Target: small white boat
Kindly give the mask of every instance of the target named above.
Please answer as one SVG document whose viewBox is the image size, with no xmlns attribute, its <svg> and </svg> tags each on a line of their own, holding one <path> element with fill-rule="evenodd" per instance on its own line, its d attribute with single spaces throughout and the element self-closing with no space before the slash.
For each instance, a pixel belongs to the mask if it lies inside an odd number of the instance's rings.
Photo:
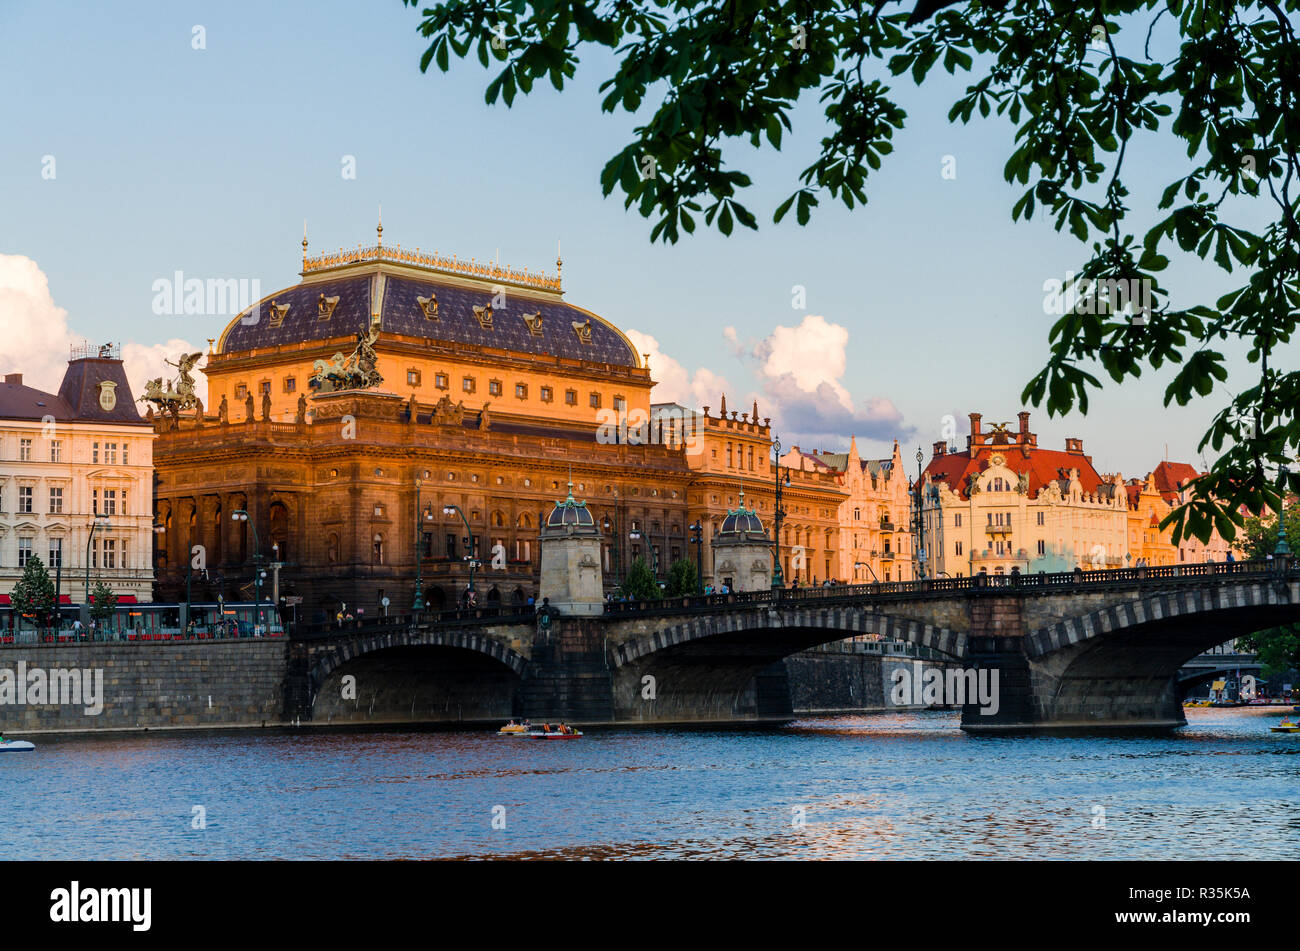
<svg viewBox="0 0 1300 951">
<path fill-rule="evenodd" d="M 0 752 L 9 751 L 31 751 L 35 749 L 34 744 L 28 741 L 14 740 L 0 742 Z"/>
</svg>

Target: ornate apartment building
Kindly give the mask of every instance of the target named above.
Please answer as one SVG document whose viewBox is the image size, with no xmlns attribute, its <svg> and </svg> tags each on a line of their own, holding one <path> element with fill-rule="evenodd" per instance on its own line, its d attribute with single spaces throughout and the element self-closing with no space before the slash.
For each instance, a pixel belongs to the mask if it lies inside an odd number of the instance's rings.
<svg viewBox="0 0 1300 951">
<path fill-rule="evenodd" d="M 744 506 L 758 517 L 769 537 L 774 530 L 777 469 L 773 464 L 773 435 L 768 417 L 760 419 L 756 402 L 749 411 L 728 411 L 724 394 L 715 417 L 707 405 L 700 412 L 677 404 L 654 404 L 651 411 L 650 438 L 671 448 L 683 448 L 691 474 L 688 498 L 690 520 L 703 526 L 702 564 L 705 583 L 713 583 L 713 543 L 728 515 L 741 506 L 740 491 L 744 492 Z M 779 545 L 784 583 L 814 584 L 837 576 L 842 559 L 838 514 L 846 495 L 841 475 L 823 467 L 790 462 L 795 456 L 784 455 L 780 466 L 782 521 Z"/>
<path fill-rule="evenodd" d="M 986 433 L 979 413 L 972 414 L 966 451 L 958 452 L 938 441 L 923 476 L 923 525 L 929 563 L 926 576 L 966 576 L 984 571 L 990 574 L 1106 568 L 1225 560 L 1230 547 L 1216 532 L 1207 545 L 1191 539 L 1173 546 L 1170 530 L 1158 526 L 1171 509 L 1186 499 L 1186 485 L 1198 472 L 1187 464 L 1163 462 L 1144 479 L 1125 480 L 1118 474 L 1099 474 L 1078 438 L 1066 438 L 1064 451 L 1039 448 L 1037 435 L 1029 430 L 1029 412 L 1020 412 L 1018 431 L 1008 431 L 1009 423 L 994 423 Z"/>
<path fill-rule="evenodd" d="M 911 492 L 912 488 L 905 473 L 898 442 L 894 443 L 892 456 L 887 459 L 862 459 L 854 437 L 847 452 L 803 451 L 797 446 L 782 458 L 782 464 L 798 470 L 809 470 L 835 476 L 846 494 L 837 508 L 837 556 L 829 577 L 846 583 L 860 583 L 913 580 L 915 571 Z"/>
<path fill-rule="evenodd" d="M 116 347 L 106 346 L 74 350 L 58 393 L 48 393 L 24 384 L 22 373 L 8 373 L 0 387 L 0 603 L 8 603 L 9 594 L 30 558 L 38 556 L 58 583 L 61 604 L 84 603 L 88 553 L 91 585 L 104 580 L 121 601 L 151 601 L 153 580 L 152 426 L 138 414 Z"/>
</svg>

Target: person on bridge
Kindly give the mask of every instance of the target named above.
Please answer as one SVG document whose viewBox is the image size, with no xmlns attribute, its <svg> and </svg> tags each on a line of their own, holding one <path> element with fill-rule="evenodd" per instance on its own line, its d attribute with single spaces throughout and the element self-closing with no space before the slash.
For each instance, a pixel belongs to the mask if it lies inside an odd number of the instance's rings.
<svg viewBox="0 0 1300 951">
<path fill-rule="evenodd" d="M 1233 553 L 1230 549 L 1227 553 L 1226 560 L 1227 563 L 1235 563 L 1235 558 Z"/>
</svg>

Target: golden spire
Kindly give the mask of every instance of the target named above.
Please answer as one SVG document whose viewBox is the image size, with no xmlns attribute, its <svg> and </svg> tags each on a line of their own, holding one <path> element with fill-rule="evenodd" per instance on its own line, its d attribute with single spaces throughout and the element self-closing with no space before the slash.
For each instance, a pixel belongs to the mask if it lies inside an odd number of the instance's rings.
<svg viewBox="0 0 1300 951">
<path fill-rule="evenodd" d="M 379 219 L 377 227 L 377 246 L 382 246 L 382 235 L 383 231 L 382 222 L 382 202 L 379 205 Z"/>
<path fill-rule="evenodd" d="M 304 226 L 302 243 L 304 263 L 306 261 L 308 248 L 307 227 L 307 221 L 304 217 Z"/>
<path fill-rule="evenodd" d="M 557 238 L 557 281 L 562 278 L 562 268 L 561 245 L 560 239 Z"/>
</svg>

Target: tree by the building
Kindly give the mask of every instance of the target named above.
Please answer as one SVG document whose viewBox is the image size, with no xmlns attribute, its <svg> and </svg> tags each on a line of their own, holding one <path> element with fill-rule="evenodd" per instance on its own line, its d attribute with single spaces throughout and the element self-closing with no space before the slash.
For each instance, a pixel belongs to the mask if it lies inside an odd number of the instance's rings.
<svg viewBox="0 0 1300 951">
<path fill-rule="evenodd" d="M 57 614 L 55 588 L 47 570 L 39 557 L 33 555 L 28 560 L 19 579 L 12 590 L 10 597 L 15 612 L 21 617 L 32 622 L 37 628 L 44 629 L 52 624 Z"/>
<path fill-rule="evenodd" d="M 1256 653 L 1263 667 L 1264 676 L 1269 677 L 1282 674 L 1291 669 L 1300 669 L 1300 624 L 1290 624 L 1262 630 L 1238 639 L 1238 647 Z M 1249 517 L 1244 522 L 1245 539 L 1243 549 L 1247 557 L 1253 560 L 1262 560 L 1272 555 L 1278 543 L 1278 517 L 1272 516 L 1267 518 Z M 1285 510 L 1284 523 L 1288 543 L 1293 553 L 1300 551 L 1300 508 L 1292 505 Z"/>
<path fill-rule="evenodd" d="M 102 581 L 97 581 L 93 586 L 91 595 L 92 601 L 90 612 L 93 618 L 102 621 L 112 617 L 117 603 L 117 598 L 110 587 Z"/>
<path fill-rule="evenodd" d="M 666 584 L 666 594 L 671 597 L 691 596 L 697 594 L 697 581 L 698 577 L 695 562 L 684 558 L 675 560 L 670 567 Z"/>
<path fill-rule="evenodd" d="M 652 570 L 643 556 L 638 556 L 632 563 L 624 579 L 621 589 L 621 594 L 630 600 L 638 601 L 658 599 L 661 595 L 661 590 L 656 581 Z"/>
</svg>

